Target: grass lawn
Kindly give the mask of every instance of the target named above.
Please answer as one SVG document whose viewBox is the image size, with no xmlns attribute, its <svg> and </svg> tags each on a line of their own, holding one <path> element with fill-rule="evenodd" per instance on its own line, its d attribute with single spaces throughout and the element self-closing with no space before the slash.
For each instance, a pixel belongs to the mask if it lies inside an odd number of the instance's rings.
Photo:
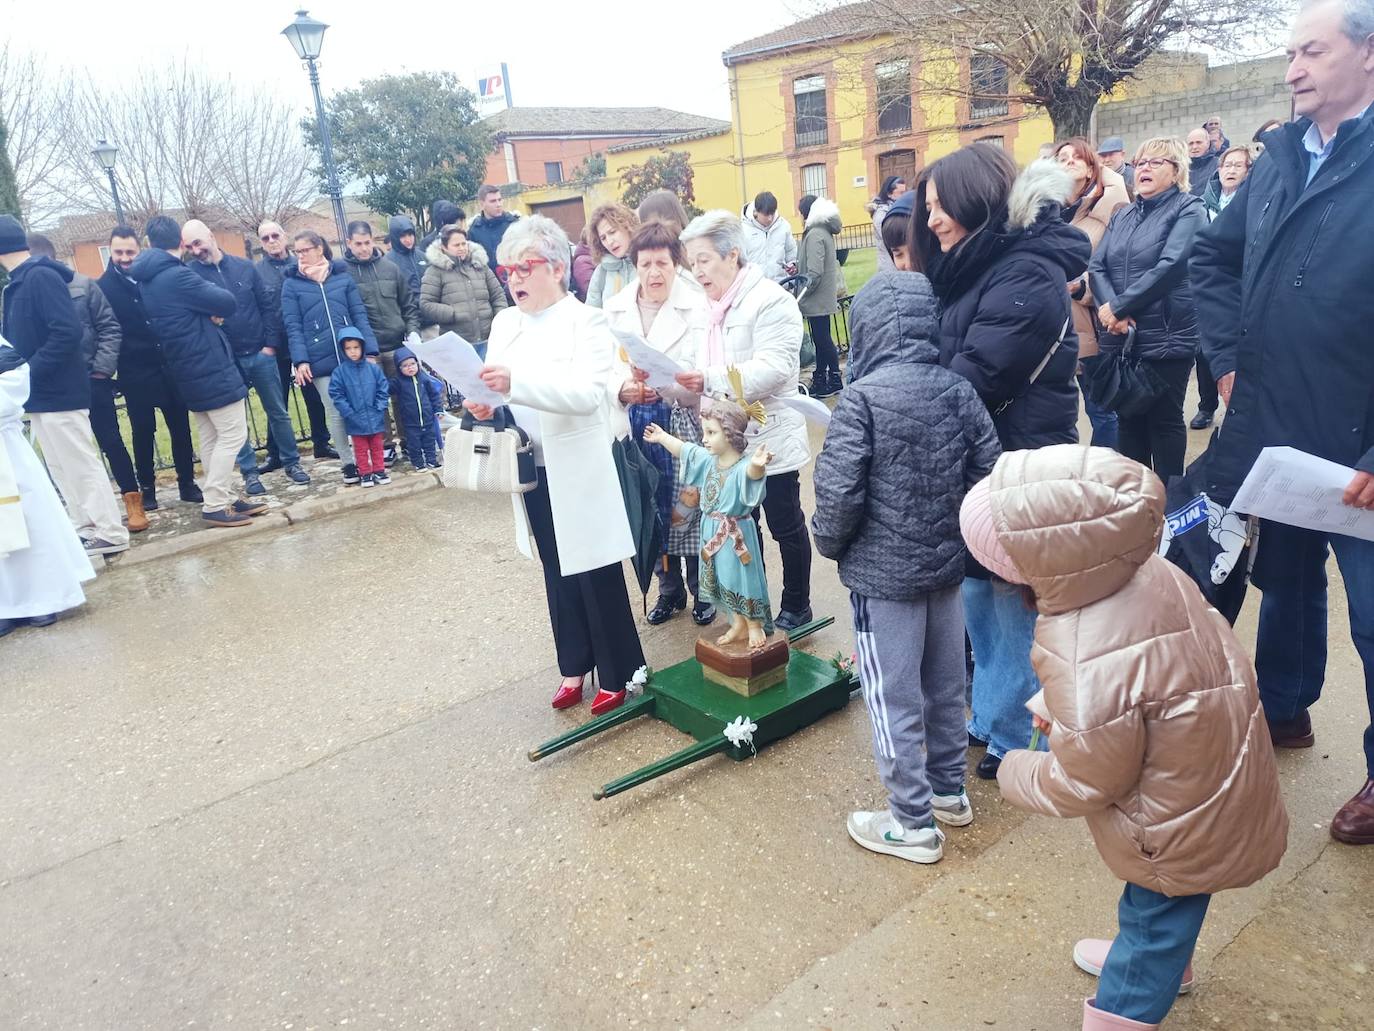
<svg viewBox="0 0 1374 1031">
<path fill-rule="evenodd" d="M 853 296 L 876 272 L 877 254 L 875 247 L 868 247 L 861 249 L 850 249 L 846 262 L 842 269 L 849 294 Z"/>
</svg>

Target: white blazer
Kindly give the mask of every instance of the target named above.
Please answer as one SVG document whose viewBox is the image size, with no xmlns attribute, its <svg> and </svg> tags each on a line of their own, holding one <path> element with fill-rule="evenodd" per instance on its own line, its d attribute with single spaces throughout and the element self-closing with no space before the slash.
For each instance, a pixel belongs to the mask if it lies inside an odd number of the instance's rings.
<svg viewBox="0 0 1374 1031">
<path fill-rule="evenodd" d="M 499 312 L 492 323 L 486 362 L 509 367 L 512 381 L 506 402 L 535 410 L 540 425 L 535 429 L 549 491 L 560 569 L 567 576 L 618 563 L 635 553 L 624 502 L 611 450 L 612 437 L 606 388 L 615 346 L 603 314 L 568 296 L 536 316 L 527 316 L 514 306 Z M 516 496 L 517 538 L 523 540 L 524 511 Z"/>
<path fill-rule="evenodd" d="M 652 347 L 678 362 L 684 372 L 692 369 L 690 362 L 704 345 L 708 321 L 706 296 L 700 287 L 677 277 L 674 282 L 668 298 L 656 316 L 645 339 Z M 637 303 L 640 284 L 636 281 L 605 301 L 603 309 L 611 328 L 644 336 Z M 619 400 L 620 389 L 631 376 L 631 364 L 618 345 L 614 352 L 608 391 L 611 406 L 614 432 L 617 437 L 627 436 L 631 431 L 626 407 Z M 700 396 L 681 388 L 661 392 L 667 401 L 695 407 Z"/>
<path fill-rule="evenodd" d="M 708 366 L 704 333 L 690 367 L 703 371 L 707 394 L 732 394 L 726 372 L 730 364 L 740 369 L 747 401 L 763 401 L 768 416 L 763 427 L 751 421 L 745 435 L 751 451 L 757 443 L 764 442 L 776 457 L 767 469 L 769 475 L 798 471 L 810 460 L 809 439 L 805 419 L 799 412 L 780 403 L 782 398 L 798 396 L 799 364 L 804 325 L 796 300 L 785 290 L 764 276 L 761 266 L 752 263 L 744 267 L 745 281 L 723 324 L 726 365 Z"/>
</svg>

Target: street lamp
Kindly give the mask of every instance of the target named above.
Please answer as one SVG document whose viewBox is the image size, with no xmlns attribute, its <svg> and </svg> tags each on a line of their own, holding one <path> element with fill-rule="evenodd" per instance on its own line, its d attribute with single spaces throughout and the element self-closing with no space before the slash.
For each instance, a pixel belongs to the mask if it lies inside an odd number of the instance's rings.
<svg viewBox="0 0 1374 1031">
<path fill-rule="evenodd" d="M 98 142 L 92 153 L 107 173 L 112 194 L 117 224 L 124 225 L 124 217 L 118 191 L 114 170 L 117 153 L 117 147 L 102 138 Z"/>
<path fill-rule="evenodd" d="M 314 98 L 328 188 L 340 241 L 346 240 L 345 219 L 341 191 L 332 152 L 332 140 L 321 97 L 319 76 L 316 63 L 321 51 L 326 24 L 310 17 L 305 9 L 297 10 L 295 20 L 282 31 L 288 39 L 299 58 L 306 63 Z"/>
</svg>

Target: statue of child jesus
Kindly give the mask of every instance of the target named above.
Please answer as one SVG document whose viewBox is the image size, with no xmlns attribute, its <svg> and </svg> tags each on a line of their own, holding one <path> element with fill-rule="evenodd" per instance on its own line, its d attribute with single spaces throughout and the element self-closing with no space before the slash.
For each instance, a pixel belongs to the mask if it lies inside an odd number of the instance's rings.
<svg viewBox="0 0 1374 1031">
<path fill-rule="evenodd" d="M 644 430 L 643 440 L 661 445 L 680 460 L 682 482 L 700 487 L 701 533 L 700 599 L 710 600 L 731 614 L 730 628 L 715 642 L 722 646 L 746 640 L 751 650 L 763 647 L 774 628 L 761 556 L 761 540 L 752 512 L 764 500 L 766 467 L 774 455 L 761 443 L 746 462 L 743 457 L 745 446 L 744 431 L 753 413 L 728 400 L 711 399 L 709 408 L 704 404 L 701 419 L 703 445 L 685 443 L 653 423 Z"/>
</svg>

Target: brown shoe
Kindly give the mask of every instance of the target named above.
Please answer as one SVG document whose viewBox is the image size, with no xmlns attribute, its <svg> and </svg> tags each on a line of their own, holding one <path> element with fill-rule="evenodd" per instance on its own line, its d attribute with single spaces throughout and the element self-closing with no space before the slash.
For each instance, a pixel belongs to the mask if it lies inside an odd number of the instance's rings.
<svg viewBox="0 0 1374 1031">
<path fill-rule="evenodd" d="M 1312 747 L 1315 741 L 1308 712 L 1304 710 L 1297 719 L 1290 721 L 1267 721 L 1272 745 L 1276 748 L 1297 749 Z"/>
<path fill-rule="evenodd" d="M 122 497 L 126 510 L 127 515 L 126 524 L 130 532 L 135 533 L 146 531 L 150 524 L 145 513 L 142 494 L 138 491 L 123 493 Z"/>
<path fill-rule="evenodd" d="M 1332 821 L 1330 828 L 1330 834 L 1335 840 L 1354 845 L 1363 845 L 1374 844 L 1374 779 L 1367 779 L 1360 791 L 1342 806 Z"/>
</svg>

